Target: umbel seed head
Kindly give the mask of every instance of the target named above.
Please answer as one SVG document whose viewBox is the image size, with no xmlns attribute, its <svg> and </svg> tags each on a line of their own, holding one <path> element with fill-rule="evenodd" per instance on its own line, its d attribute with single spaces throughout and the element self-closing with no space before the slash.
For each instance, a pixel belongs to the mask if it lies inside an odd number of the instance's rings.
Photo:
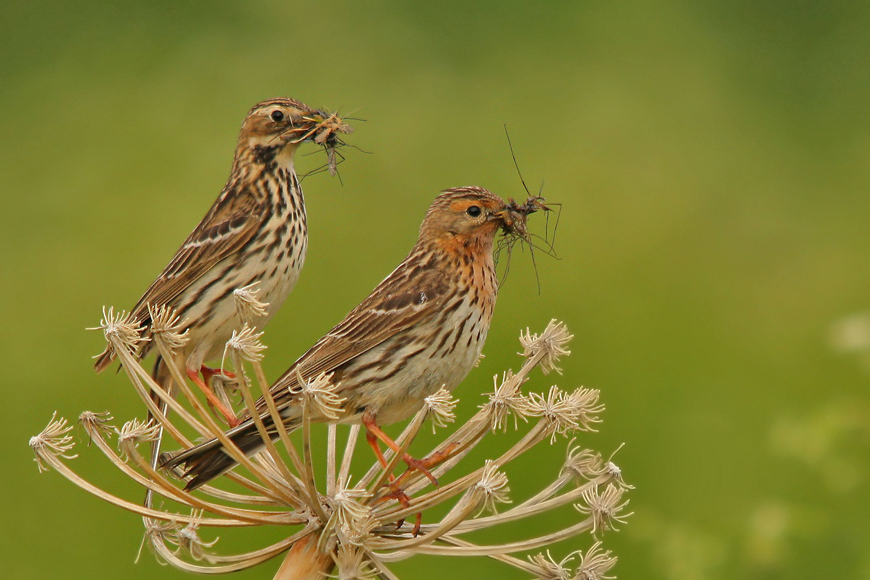
<svg viewBox="0 0 870 580">
<path fill-rule="evenodd" d="M 332 373 L 298 381 L 293 393 L 303 406 L 302 448 L 290 438 L 283 421 L 257 424 L 264 451 L 249 459 L 231 442 L 185 383 L 180 387 L 187 403 L 164 399 L 174 412 L 167 417 L 148 392 L 160 390 L 133 352 L 141 340 L 135 322 L 108 309 L 100 326 L 119 351 L 122 365 L 154 418 L 149 420 L 133 419 L 116 430 L 108 413 L 83 413 L 79 421 L 94 445 L 126 476 L 165 498 L 166 507 L 154 508 L 104 492 L 75 473 L 67 464 L 76 458 L 70 425 L 54 415 L 44 431 L 30 440 L 40 471 L 54 470 L 85 490 L 143 517 L 145 542 L 161 561 L 192 573 L 226 573 L 248 568 L 283 554 L 285 559 L 275 578 L 325 577 L 331 573 L 342 579 L 398 576 L 390 570 L 391 563 L 418 555 L 491 557 L 541 579 L 606 580 L 617 559 L 596 540 L 585 552 L 578 550 L 558 561 L 545 549 L 559 542 L 586 534 L 597 538 L 626 522 L 627 490 L 621 470 L 598 453 L 569 445 L 566 461 L 539 493 L 523 501 L 511 501 L 508 475 L 514 459 L 559 436 L 591 431 L 603 410 L 597 390 L 579 388 L 570 393 L 553 386 L 545 392 L 522 392 L 533 369 L 555 370 L 570 337 L 563 324 L 553 321 L 541 335 L 522 334 L 524 363 L 517 373 L 506 371 L 471 418 L 444 435 L 428 454 L 441 460 L 432 471 L 441 484 L 436 488 L 418 471 L 393 472 L 428 418 L 442 430 L 454 421 L 458 402 L 444 389 L 428 397 L 397 440 L 401 453 L 386 452 L 387 468 L 375 461 L 364 474 L 354 473 L 353 466 L 360 426 L 350 425 L 344 445 L 339 445 L 339 426 L 312 422 L 312 417 L 337 418 L 342 400 Z M 195 445 L 184 433 L 217 439 L 242 467 L 221 476 L 233 482 L 233 491 L 225 490 L 220 478 L 196 491 L 185 490 L 184 473 L 159 471 L 142 454 L 140 443 L 156 441 L 162 432 L 185 450 Z M 256 316 L 256 296 L 246 295 L 247 287 L 236 296 L 249 307 L 239 307 L 240 327 L 226 347 L 242 402 L 253 405 L 252 391 L 269 392 L 261 366 L 264 348 L 257 333 L 243 319 Z M 484 531 L 560 509 L 579 516 L 566 527 L 541 535 L 527 533 L 511 543 L 486 544 Z M 263 548 L 240 554 L 220 554 L 214 528 L 221 528 L 222 535 L 256 526 L 287 530 L 283 538 Z M 506 436 L 512 414 L 514 431 L 528 430 L 504 452 L 475 465 L 467 455 L 488 436 Z M 177 316 L 170 310 L 153 311 L 155 340 L 164 349 L 182 339 Z M 183 376 L 170 358 L 167 362 L 174 375 Z M 326 438 L 313 437 L 315 429 L 326 429 Z M 325 439 L 325 451 L 313 449 Z M 275 444 L 270 429 L 279 431 Z"/>
</svg>

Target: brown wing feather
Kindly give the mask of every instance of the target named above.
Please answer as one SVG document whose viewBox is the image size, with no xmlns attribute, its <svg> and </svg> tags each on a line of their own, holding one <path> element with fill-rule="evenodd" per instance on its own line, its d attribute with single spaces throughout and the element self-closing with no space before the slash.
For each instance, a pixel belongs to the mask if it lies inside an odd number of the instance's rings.
<svg viewBox="0 0 870 580">
<path fill-rule="evenodd" d="M 184 242 L 168 265 L 141 297 L 132 311 L 132 315 L 147 327 L 150 323 L 149 304 L 153 307 L 169 304 L 218 263 L 239 250 L 251 239 L 262 223 L 263 201 L 251 190 L 228 186 L 217 199 L 204 218 Z M 94 366 L 98 372 L 107 367 L 114 358 L 114 352 L 109 347 L 98 358 Z M 143 357 L 147 352 L 150 342 L 139 354 Z"/>
<path fill-rule="evenodd" d="M 145 322 L 149 321 L 147 305 L 158 306 L 170 303 L 219 262 L 236 252 L 248 242 L 261 224 L 262 201 L 252 192 L 246 189 L 239 191 L 225 190 L 212 207 L 205 217 L 184 242 L 168 265 L 140 299 L 133 311 L 134 316 Z"/>
<path fill-rule="evenodd" d="M 441 310 L 450 297 L 450 288 L 439 269 L 433 268 L 431 263 L 421 267 L 413 253 L 359 305 L 303 355 L 272 385 L 271 390 L 279 406 L 289 402 L 288 389 L 298 386 L 297 367 L 304 379 L 311 379 L 323 373 L 328 373 Z M 258 408 L 265 410 L 265 403 L 260 399 L 257 403 Z"/>
</svg>

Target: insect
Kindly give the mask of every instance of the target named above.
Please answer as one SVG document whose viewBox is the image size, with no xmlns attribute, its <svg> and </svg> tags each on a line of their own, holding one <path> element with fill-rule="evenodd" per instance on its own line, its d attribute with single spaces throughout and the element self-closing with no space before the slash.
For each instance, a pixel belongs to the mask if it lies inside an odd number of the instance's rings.
<svg viewBox="0 0 870 580">
<path fill-rule="evenodd" d="M 327 166 L 331 175 L 336 175 L 337 157 L 344 158 L 335 151 L 346 144 L 338 136 L 338 134 L 349 134 L 353 132 L 353 128 L 345 123 L 334 113 L 327 116 L 318 113 L 302 119 L 316 125 L 310 128 L 302 127 L 292 130 L 300 134 L 293 142 L 301 143 L 307 139 L 312 139 L 314 143 L 321 146 L 326 150 L 328 159 Z"/>
<path fill-rule="evenodd" d="M 535 256 L 535 250 L 539 250 L 551 257 L 558 259 L 554 248 L 555 236 L 561 212 L 561 204 L 547 203 L 541 193 L 543 189 L 543 183 L 539 195 L 533 195 L 529 190 L 520 171 L 506 125 L 505 130 L 512 159 L 523 188 L 529 196 L 524 203 L 520 203 L 511 198 L 507 199 L 509 213 L 524 217 L 520 220 L 514 219 L 515 225 L 509 226 L 506 222 L 502 229 L 505 235 L 499 240 L 496 252 L 496 264 L 503 250 L 507 256 L 505 269 L 500 281 L 500 287 L 504 282 L 510 269 L 510 262 L 513 249 L 517 242 L 528 245 L 540 294 L 540 284 Z M 547 216 L 546 222 L 545 237 L 530 233 L 525 226 L 525 217 L 538 211 L 545 211 Z M 551 236 L 549 215 L 552 211 L 556 211 L 556 219 Z"/>
</svg>

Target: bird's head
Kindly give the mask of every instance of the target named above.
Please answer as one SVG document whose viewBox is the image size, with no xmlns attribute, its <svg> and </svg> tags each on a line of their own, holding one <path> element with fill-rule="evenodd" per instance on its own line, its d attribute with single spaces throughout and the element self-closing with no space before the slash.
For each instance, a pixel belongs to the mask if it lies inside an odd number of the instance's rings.
<svg viewBox="0 0 870 580">
<path fill-rule="evenodd" d="M 274 98 L 262 102 L 253 107 L 242 124 L 237 152 L 252 151 L 261 155 L 254 157 L 268 160 L 278 155 L 292 155 L 298 145 L 306 140 L 333 150 L 340 143 L 338 134 L 351 132 L 352 128 L 342 122 L 337 115 L 311 108 L 297 100 L 286 98 Z"/>
<path fill-rule="evenodd" d="M 458 253 L 485 250 L 491 253 L 494 239 L 499 230 L 508 235 L 526 237 L 526 215 L 532 211 L 524 211 L 525 206 L 518 206 L 514 201 L 507 202 L 498 196 L 481 187 L 470 186 L 446 190 L 437 197 L 431 205 L 421 228 L 420 241 L 424 243 L 435 243 L 443 250 L 449 253 Z"/>
</svg>

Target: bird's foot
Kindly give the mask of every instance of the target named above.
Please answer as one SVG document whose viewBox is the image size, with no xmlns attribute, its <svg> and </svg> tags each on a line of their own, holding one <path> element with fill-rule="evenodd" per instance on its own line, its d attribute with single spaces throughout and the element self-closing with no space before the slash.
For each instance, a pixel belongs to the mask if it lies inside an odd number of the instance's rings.
<svg viewBox="0 0 870 580">
<path fill-rule="evenodd" d="M 410 507 L 410 497 L 401 489 L 392 489 L 391 485 L 391 491 L 378 499 L 378 503 L 394 499 L 398 501 L 402 506 L 406 508 Z M 422 513 L 417 513 L 415 516 L 415 523 L 412 531 L 414 538 L 418 535 L 421 527 L 422 519 Z M 400 519 L 396 525 L 396 529 L 400 529 L 404 525 L 405 519 Z"/>
<path fill-rule="evenodd" d="M 209 382 L 213 376 L 218 375 L 231 379 L 235 379 L 237 375 L 233 372 L 228 371 L 218 368 L 213 368 L 202 365 L 200 369 L 200 372 L 206 382 Z"/>
<path fill-rule="evenodd" d="M 423 459 L 417 459 L 407 454 L 404 455 L 403 460 L 408 467 L 408 471 L 418 471 L 429 479 L 434 486 L 438 487 L 439 483 L 429 469 L 439 462 L 437 461 L 430 461 L 431 456 Z"/>
<path fill-rule="evenodd" d="M 432 474 L 430 469 L 436 466 L 450 457 L 458 446 L 458 442 L 449 444 L 445 449 L 433 453 L 422 459 L 416 459 L 406 454 L 403 459 L 408 466 L 408 470 L 391 484 L 391 488 L 400 488 L 408 478 L 414 471 L 418 471 L 425 476 L 438 488 L 439 484 L 437 480 Z"/>
<path fill-rule="evenodd" d="M 188 377 L 202 390 L 205 395 L 209 405 L 213 409 L 217 411 L 220 416 L 222 416 L 230 427 L 237 427 L 241 422 L 236 416 L 234 412 L 226 407 L 214 393 L 208 384 L 198 375 L 201 371 L 205 377 L 207 373 L 203 370 L 208 367 L 203 367 L 199 371 L 192 369 L 187 370 Z M 212 376 L 218 373 L 213 373 L 208 377 Z"/>
</svg>

